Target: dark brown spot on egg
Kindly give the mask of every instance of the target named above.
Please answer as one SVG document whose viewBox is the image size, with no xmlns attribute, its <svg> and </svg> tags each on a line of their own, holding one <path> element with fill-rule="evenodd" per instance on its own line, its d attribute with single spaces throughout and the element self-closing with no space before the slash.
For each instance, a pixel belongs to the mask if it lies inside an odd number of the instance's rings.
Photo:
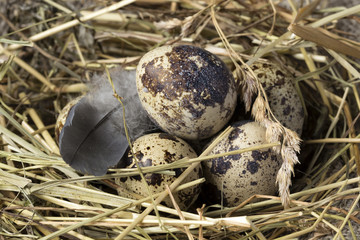
<svg viewBox="0 0 360 240">
<path fill-rule="evenodd" d="M 230 169 L 232 166 L 231 162 L 226 159 L 228 158 L 221 157 L 219 158 L 218 158 L 210 160 L 212 162 L 210 170 L 213 174 L 217 174 L 221 175 L 226 173 L 228 169 Z"/>
<path fill-rule="evenodd" d="M 145 177 L 146 180 L 149 185 L 156 186 L 160 186 L 163 181 L 163 178 L 161 174 L 157 174 L 153 173 L 154 174 L 146 174 Z"/>
<path fill-rule="evenodd" d="M 284 107 L 283 113 L 285 116 L 289 115 L 291 112 L 291 108 L 289 104 L 285 109 Z"/>
<path fill-rule="evenodd" d="M 276 83 L 274 84 L 279 85 L 283 85 L 285 82 L 285 76 L 283 72 L 279 70 L 276 70 Z"/>
<path fill-rule="evenodd" d="M 251 181 L 250 184 L 252 186 L 256 186 L 258 183 L 255 181 Z"/>
<path fill-rule="evenodd" d="M 164 152 L 164 160 L 166 163 L 170 163 L 175 161 L 177 159 L 175 159 L 176 157 L 176 153 L 171 154 L 169 151 L 165 150 L 163 150 Z"/>
<path fill-rule="evenodd" d="M 245 131 L 237 127 L 235 128 L 234 128 L 233 132 L 232 130 L 228 137 L 228 139 L 230 142 L 233 141 L 239 137 L 241 133 L 242 134 Z"/>
<path fill-rule="evenodd" d="M 259 163 L 258 163 L 255 161 L 248 161 L 247 163 L 247 167 L 246 167 L 248 171 L 252 174 L 256 174 L 254 173 L 258 172 L 260 166 Z"/>
<path fill-rule="evenodd" d="M 282 96 L 280 104 L 283 105 L 287 104 L 286 103 L 286 99 L 287 98 L 283 97 Z"/>
<path fill-rule="evenodd" d="M 251 155 L 254 160 L 257 161 L 263 161 L 267 159 L 268 159 L 268 158 L 271 154 L 271 149 L 266 150 L 268 151 L 261 150 L 263 151 L 257 150 L 252 151 Z"/>
</svg>

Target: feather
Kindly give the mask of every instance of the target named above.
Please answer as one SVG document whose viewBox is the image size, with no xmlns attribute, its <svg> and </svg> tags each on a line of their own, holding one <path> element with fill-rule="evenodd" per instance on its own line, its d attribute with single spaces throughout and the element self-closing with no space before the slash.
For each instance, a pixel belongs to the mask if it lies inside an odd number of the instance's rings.
<svg viewBox="0 0 360 240">
<path fill-rule="evenodd" d="M 122 106 L 119 102 L 113 95 L 113 90 L 107 78 L 106 74 L 99 76 L 94 76 L 89 86 L 90 90 L 88 94 L 81 99 L 70 110 L 64 126 L 59 135 L 59 142 L 60 152 L 65 162 L 78 171 L 94 175 L 104 175 L 109 167 L 117 165 L 128 148 L 128 143 L 125 134 L 123 122 L 123 111 Z M 135 71 L 128 71 L 118 68 L 110 72 L 116 91 L 121 98 L 125 108 L 125 118 L 129 133 L 130 139 L 134 140 L 145 133 L 155 129 L 155 125 L 151 121 L 142 107 L 137 93 L 136 86 Z"/>
</svg>

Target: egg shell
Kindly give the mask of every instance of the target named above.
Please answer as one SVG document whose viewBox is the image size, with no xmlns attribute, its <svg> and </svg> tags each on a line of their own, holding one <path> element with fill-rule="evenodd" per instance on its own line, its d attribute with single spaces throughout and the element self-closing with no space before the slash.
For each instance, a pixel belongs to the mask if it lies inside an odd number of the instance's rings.
<svg viewBox="0 0 360 240">
<path fill-rule="evenodd" d="M 165 46 L 154 49 L 143 56 L 138 64 L 136 77 L 138 93 L 143 106 L 153 121 L 163 130 L 173 135 L 186 139 L 196 140 L 208 138 L 218 132 L 230 119 L 235 109 L 237 95 L 234 78 L 224 63 L 218 57 L 207 51 L 197 47 L 186 45 L 179 46 Z"/>
<path fill-rule="evenodd" d="M 304 110 L 302 106 L 301 100 L 296 89 L 294 85 L 294 78 L 291 74 L 284 70 L 280 68 L 280 66 L 274 64 L 260 63 L 254 63 L 251 67 L 257 77 L 261 83 L 266 93 L 269 103 L 271 109 L 273 113 L 278 120 L 282 124 L 286 127 L 294 131 L 300 136 L 302 132 L 303 128 L 304 118 Z"/>
<path fill-rule="evenodd" d="M 281 164 L 281 158 L 269 148 L 216 158 L 203 162 L 203 169 L 206 180 L 203 191 L 208 197 L 210 204 L 222 204 L 226 207 L 233 207 L 238 205 L 250 197 L 255 194 L 262 194 L 273 195 L 277 192 L 276 182 L 276 176 Z M 259 123 L 251 121 L 240 121 L 233 125 L 234 128 L 228 136 L 223 139 L 214 147 L 209 155 L 229 152 L 232 151 L 265 144 L 265 134 L 266 130 Z"/>
<path fill-rule="evenodd" d="M 78 101 L 83 97 L 81 96 L 76 98 L 75 98 L 68 102 L 62 110 L 61 110 L 59 115 L 58 116 L 55 126 L 55 138 L 58 143 L 59 141 L 59 139 L 60 133 L 66 122 L 66 120 L 70 111 L 72 107 L 78 103 Z"/>
<path fill-rule="evenodd" d="M 179 160 L 185 157 L 194 158 L 198 156 L 193 149 L 183 140 L 177 137 L 172 136 L 166 133 L 154 133 L 152 134 L 145 135 L 135 140 L 132 147 L 135 155 L 138 160 L 141 167 L 145 167 L 166 164 Z M 174 169 L 175 173 L 175 176 L 153 173 L 149 173 L 144 175 L 148 185 L 153 194 L 159 193 L 166 190 L 166 184 L 169 185 L 186 169 Z M 196 186 L 190 187 L 173 194 L 177 203 L 182 210 L 186 210 L 197 198 L 200 192 L 200 186 Z M 142 181 L 140 176 L 135 176 L 131 177 L 123 178 L 121 180 L 128 191 L 144 196 L 149 196 L 148 191 L 144 182 Z M 202 169 L 200 165 L 186 177 L 182 183 L 193 181 L 202 177 Z M 136 168 L 135 162 L 131 154 L 129 153 L 126 163 L 126 168 Z M 173 206 L 169 196 L 164 201 L 165 205 L 169 206 Z"/>
</svg>

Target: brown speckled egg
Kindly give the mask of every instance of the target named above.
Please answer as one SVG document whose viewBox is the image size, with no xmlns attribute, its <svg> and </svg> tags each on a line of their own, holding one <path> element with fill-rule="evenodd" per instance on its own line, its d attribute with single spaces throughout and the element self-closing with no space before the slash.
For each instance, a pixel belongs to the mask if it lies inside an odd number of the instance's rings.
<svg viewBox="0 0 360 240">
<path fill-rule="evenodd" d="M 237 206 L 245 200 L 255 194 L 265 194 L 272 195 L 276 194 L 277 189 L 275 181 L 277 173 L 281 165 L 281 158 L 269 148 L 239 154 L 226 156 L 213 159 L 203 162 L 203 169 L 206 180 L 203 191 L 208 197 L 210 204 L 221 203 L 227 207 Z M 255 146 L 265 144 L 265 134 L 266 130 L 259 123 L 251 121 L 240 121 L 233 125 L 234 128 L 229 135 L 219 142 L 213 149 L 209 155 L 223 153 Z"/>
<path fill-rule="evenodd" d="M 137 88 L 140 99 L 144 108 L 155 123 L 161 128 L 172 135 L 175 135 L 185 139 L 205 139 L 217 133 L 230 119 L 235 109 L 237 93 L 233 76 L 226 66 L 218 57 L 207 51 L 197 47 L 186 45 L 179 46 L 165 46 L 154 49 L 143 56 L 138 65 L 136 74 Z"/>
<path fill-rule="evenodd" d="M 181 159 L 185 157 L 194 158 L 198 156 L 193 149 L 183 140 L 177 137 L 172 136 L 166 133 L 153 133 L 138 138 L 133 144 L 133 151 L 138 160 L 141 167 L 153 166 L 170 163 Z M 165 184 L 169 185 L 186 169 L 174 169 L 175 173 L 175 176 L 162 174 L 150 173 L 144 175 L 151 191 L 155 194 L 166 190 Z M 197 198 L 200 192 L 200 186 L 196 186 L 190 187 L 173 194 L 177 203 L 182 210 L 186 210 Z M 140 195 L 145 196 L 149 196 L 145 183 L 142 181 L 140 176 L 134 176 L 121 179 L 126 189 Z M 188 175 L 182 183 L 193 181 L 202 177 L 202 170 L 200 164 L 193 172 Z M 130 152 L 126 161 L 127 168 L 136 168 L 136 167 L 133 157 Z M 173 206 L 169 196 L 164 201 L 165 205 L 169 206 Z"/>
<path fill-rule="evenodd" d="M 65 123 L 68 116 L 69 112 L 74 105 L 83 97 L 81 96 L 76 98 L 75 98 L 68 102 L 65 106 L 61 111 L 57 119 L 55 126 L 55 138 L 58 143 L 59 141 L 59 139 L 60 133 Z"/>
<path fill-rule="evenodd" d="M 261 83 L 267 95 L 270 107 L 274 114 L 277 119 L 286 127 L 292 130 L 301 135 L 303 127 L 304 119 L 304 112 L 299 95 L 294 85 L 294 80 L 293 76 L 276 65 L 263 63 L 254 63 L 251 67 Z"/>
</svg>

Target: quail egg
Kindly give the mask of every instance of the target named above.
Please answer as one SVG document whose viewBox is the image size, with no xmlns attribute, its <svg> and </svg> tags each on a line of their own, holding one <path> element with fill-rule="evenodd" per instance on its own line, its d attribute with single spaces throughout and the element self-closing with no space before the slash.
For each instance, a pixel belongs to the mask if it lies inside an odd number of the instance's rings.
<svg viewBox="0 0 360 240">
<path fill-rule="evenodd" d="M 206 180 L 203 191 L 211 204 L 219 203 L 226 207 L 233 207 L 238 205 L 245 200 L 255 194 L 264 194 L 273 195 L 277 192 L 276 181 L 276 176 L 281 164 L 281 158 L 270 148 L 232 155 L 216 158 L 203 162 L 203 166 L 204 176 Z M 209 155 L 215 154 L 224 153 L 249 147 L 265 144 L 265 128 L 258 123 L 253 121 L 241 121 L 232 125 L 233 129 L 228 136 L 223 139 L 214 147 Z"/>
<path fill-rule="evenodd" d="M 166 133 L 154 133 L 145 135 L 135 140 L 132 147 L 135 156 L 138 161 L 140 167 L 145 167 L 171 163 L 185 157 L 194 158 L 198 156 L 193 149 L 183 140 L 177 137 L 172 136 Z M 175 176 L 155 173 L 147 173 L 144 176 L 149 187 L 153 194 L 159 193 L 166 190 L 166 185 L 170 185 L 185 169 L 174 169 L 175 173 Z M 200 192 L 200 186 L 196 185 L 197 186 L 190 187 L 173 194 L 177 203 L 182 210 L 186 210 L 197 198 Z M 120 180 L 124 185 L 127 191 L 135 193 L 144 196 L 148 196 L 149 193 L 145 184 L 142 180 L 140 176 L 131 176 L 133 177 L 121 178 Z M 200 165 L 191 172 L 182 183 L 193 181 L 202 177 L 202 169 Z M 133 157 L 130 152 L 126 160 L 126 168 L 137 168 Z M 173 205 L 169 197 L 164 199 L 165 205 L 169 206 L 173 206 Z"/>
<path fill-rule="evenodd" d="M 271 109 L 278 121 L 286 127 L 294 131 L 299 135 L 301 135 L 303 127 L 304 119 L 304 111 L 301 102 L 300 98 L 297 91 L 294 86 L 294 78 L 289 73 L 282 69 L 277 65 L 273 64 L 261 63 L 256 63 L 250 66 L 261 83 L 266 93 L 269 103 Z"/>
<path fill-rule="evenodd" d="M 218 132 L 230 119 L 235 109 L 236 103 L 237 93 L 233 76 L 223 61 L 211 53 L 198 47 L 186 45 L 178 46 L 165 46 L 157 48 L 149 52 L 142 57 L 137 67 L 136 77 L 138 93 L 143 106 L 151 118 L 160 128 L 169 133 L 185 139 L 195 140 L 208 138 Z"/>
</svg>

